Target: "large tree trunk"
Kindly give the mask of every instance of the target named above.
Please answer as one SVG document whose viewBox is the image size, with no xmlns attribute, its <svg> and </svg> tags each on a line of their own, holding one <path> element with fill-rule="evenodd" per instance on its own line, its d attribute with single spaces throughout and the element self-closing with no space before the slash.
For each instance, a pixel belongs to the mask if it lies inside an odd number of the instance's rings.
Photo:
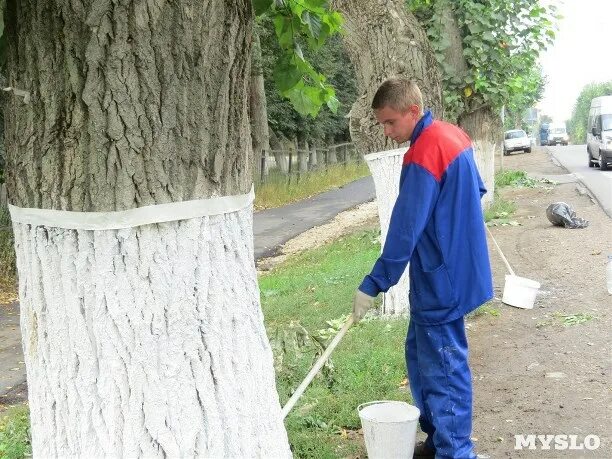
<svg viewBox="0 0 612 459">
<path fill-rule="evenodd" d="M 483 205 L 488 205 L 493 201 L 494 191 L 494 165 L 495 151 L 500 148 L 501 124 L 501 119 L 489 106 L 485 105 L 459 114 L 457 122 L 461 128 L 465 130 L 474 142 L 475 158 L 479 171 L 488 191 L 483 200 Z M 440 20 L 439 29 L 444 38 L 442 41 L 448 45 L 443 51 L 446 66 L 451 70 L 453 76 L 464 78 L 468 72 L 468 66 L 463 53 L 463 43 L 461 33 L 454 14 L 453 5 L 449 0 L 436 0 L 436 6 Z"/>
<path fill-rule="evenodd" d="M 252 68 L 249 107 L 249 112 L 251 128 L 251 137 L 254 156 L 254 172 L 256 177 L 267 176 L 267 155 L 270 149 L 270 140 L 267 115 L 267 108 L 265 92 L 263 72 L 261 66 L 261 49 L 259 37 L 256 33 L 253 33 L 253 55 L 254 55 Z"/>
<path fill-rule="evenodd" d="M 14 222 L 20 291 L 23 343 L 28 377 L 34 457 L 254 457 L 290 457 L 274 380 L 272 356 L 261 315 L 252 246 L 252 210 L 250 206 L 233 212 L 117 230 L 92 231 Z M 158 2 L 121 2 L 7 0 L 5 15 L 10 85 L 30 92 L 31 103 L 12 96 L 5 98 L 5 124 L 9 199 L 15 206 L 80 212 L 125 210 L 148 205 L 247 193 L 252 185 L 252 156 L 247 108 L 253 6 L 249 0 Z"/>
<path fill-rule="evenodd" d="M 343 41 L 354 67 L 360 96 L 351 108 L 350 117 L 351 138 L 356 144 L 358 154 L 365 154 L 394 148 L 394 143 L 384 137 L 382 129 L 377 123 L 370 107 L 374 94 L 382 82 L 390 76 L 401 76 L 412 79 L 418 84 L 423 94 L 425 106 L 431 108 L 437 117 L 442 117 L 443 111 L 440 74 L 433 50 L 424 31 L 414 16 L 408 11 L 404 0 L 333 0 L 333 6 L 341 11 L 345 20 Z"/>
</svg>

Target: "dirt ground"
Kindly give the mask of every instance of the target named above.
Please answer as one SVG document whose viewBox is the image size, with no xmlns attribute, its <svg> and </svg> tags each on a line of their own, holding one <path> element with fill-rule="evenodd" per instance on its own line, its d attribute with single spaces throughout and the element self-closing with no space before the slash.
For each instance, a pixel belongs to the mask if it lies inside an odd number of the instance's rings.
<svg viewBox="0 0 612 459">
<path fill-rule="evenodd" d="M 536 280 L 542 285 L 533 310 L 518 309 L 502 304 L 505 267 L 491 244 L 489 250 L 494 273 L 495 299 L 492 304 L 493 313 L 479 315 L 467 321 L 474 389 L 474 417 L 473 438 L 481 458 L 611 458 L 612 400 L 610 310 L 612 300 L 605 288 L 605 265 L 607 253 L 611 253 L 612 222 L 568 172 L 555 164 L 543 149 L 529 154 L 514 154 L 504 159 L 506 169 L 524 170 L 538 177 L 550 177 L 562 184 L 533 188 L 506 188 L 501 190 L 501 196 L 516 203 L 518 210 L 512 218 L 520 226 L 493 226 L 491 230 L 517 275 Z M 268 269 L 288 255 L 316 246 L 359 228 L 377 223 L 376 206 L 370 203 L 338 215 L 332 222 L 302 234 L 284 246 L 280 256 L 261 261 L 258 269 Z M 551 226 L 545 215 L 546 206 L 555 201 L 563 201 L 573 206 L 579 216 L 591 221 L 587 229 L 568 229 Z M 515 449 L 515 435 L 567 435 L 568 449 L 555 449 L 555 439 L 546 451 L 537 439 L 534 449 Z M 597 435 L 601 445 L 595 450 L 571 449 L 571 435 L 575 435 L 574 446 L 581 447 L 588 435 Z M 576 325 L 564 326 L 565 316 L 572 315 L 591 319 Z M 593 446 L 595 440 L 590 436 L 588 446 Z"/>
<path fill-rule="evenodd" d="M 532 458 L 547 457 L 554 458 L 577 457 L 611 458 L 612 400 L 610 309 L 612 305 L 612 297 L 607 292 L 605 282 L 606 255 L 611 252 L 612 222 L 599 206 L 574 183 L 556 185 L 552 191 L 541 188 L 503 189 L 501 195 L 516 202 L 518 209 L 514 219 L 522 225 L 494 227 L 490 229 L 518 275 L 539 281 L 542 285 L 533 310 L 525 310 L 503 305 L 499 300 L 503 294 L 504 266 L 491 245 L 490 252 L 494 273 L 496 301 L 500 316 L 486 314 L 470 321 L 469 335 L 474 386 L 474 434 L 478 452 L 493 457 Z M 516 434 L 555 435 L 577 435 L 576 447 L 580 445 L 587 435 L 597 435 L 602 442 L 597 450 L 554 450 L 554 440 L 550 450 L 543 450 L 538 442 L 536 450 L 515 450 Z M 542 175 L 562 174 L 568 172 L 554 164 L 543 149 L 529 154 L 516 154 L 505 158 L 505 167 Z M 590 221 L 587 229 L 568 229 L 551 226 L 545 215 L 545 208 L 554 201 L 563 201 L 573 206 L 579 216 Z M 591 320 L 572 326 L 563 326 L 563 316 L 578 314 L 593 316 Z"/>
</svg>

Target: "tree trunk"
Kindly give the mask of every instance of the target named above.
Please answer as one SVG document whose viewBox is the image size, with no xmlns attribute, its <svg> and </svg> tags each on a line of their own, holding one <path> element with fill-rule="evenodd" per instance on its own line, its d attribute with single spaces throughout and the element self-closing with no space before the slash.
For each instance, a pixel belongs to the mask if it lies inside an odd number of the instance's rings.
<svg viewBox="0 0 612 459">
<path fill-rule="evenodd" d="M 381 231 L 381 252 L 384 247 L 393 208 L 399 192 L 399 183 L 403 159 L 406 150 L 402 148 L 385 152 L 369 154 L 364 158 L 372 174 L 376 191 L 379 219 Z M 407 313 L 409 306 L 409 269 L 408 265 L 398 283 L 383 294 L 383 303 L 381 309 L 381 315 L 390 316 Z"/>
<path fill-rule="evenodd" d="M 280 172 L 284 174 L 288 173 L 288 160 L 284 152 L 284 145 L 280 138 L 273 132 L 275 131 L 270 130 L 270 140 L 271 150 L 274 156 L 276 165 Z"/>
<path fill-rule="evenodd" d="M 317 148 L 315 144 L 313 143 L 311 147 L 308 159 L 308 166 L 309 170 L 313 170 L 317 168 L 318 163 L 317 152 Z"/>
<path fill-rule="evenodd" d="M 393 148 L 394 143 L 384 137 L 382 129 L 377 123 L 370 107 L 375 92 L 384 80 L 392 76 L 401 76 L 412 79 L 418 84 L 423 94 L 425 106 L 431 108 L 437 117 L 441 117 L 443 112 L 440 74 L 435 56 L 424 30 L 413 15 L 408 11 L 404 0 L 334 0 L 333 6 L 342 12 L 345 19 L 343 41 L 354 67 L 360 95 L 352 106 L 350 114 L 350 132 L 359 154 L 381 151 Z"/>
<path fill-rule="evenodd" d="M 307 140 L 303 140 L 299 142 L 298 149 L 297 153 L 298 157 L 299 172 L 308 172 L 309 145 Z"/>
<path fill-rule="evenodd" d="M 494 191 L 494 165 L 495 151 L 500 147 L 501 125 L 501 119 L 489 106 L 485 105 L 473 111 L 466 111 L 459 114 L 457 121 L 460 127 L 466 131 L 473 141 L 475 149 L 475 160 L 481 176 L 487 188 L 488 192 L 483 199 L 483 205 L 487 206 L 493 201 Z M 449 44 L 443 51 L 446 66 L 451 70 L 453 76 L 464 78 L 468 71 L 468 66 L 463 53 L 463 42 L 459 27 L 454 15 L 453 4 L 448 0 L 437 0 L 436 5 L 440 18 L 440 30 L 444 37 L 444 41 Z"/>
<path fill-rule="evenodd" d="M 475 148 L 475 159 L 480 173 L 488 192 L 483 198 L 483 205 L 488 206 L 494 199 L 495 182 L 494 175 L 494 164 L 496 151 L 501 151 L 502 124 L 500 116 L 487 106 L 470 113 L 464 113 L 460 115 L 459 124 L 468 134 L 472 138 Z"/>
<path fill-rule="evenodd" d="M 171 456 L 234 457 L 290 457 L 290 453 L 275 386 L 272 357 L 260 309 L 252 242 L 252 207 L 233 212 L 118 230 L 79 230 L 14 222 L 21 305 L 21 325 L 28 378 L 33 457 L 160 457 Z M 252 185 L 252 156 L 247 108 L 250 62 L 252 11 L 251 1 L 116 2 L 7 0 L 5 15 L 10 85 L 30 92 L 31 102 L 5 95 L 5 125 L 9 200 L 18 207 L 75 211 L 116 211 L 157 204 L 248 193 Z"/>
<path fill-rule="evenodd" d="M 333 145 L 329 145 L 328 147 L 328 151 L 327 164 L 335 164 L 338 162 L 337 155 L 337 148 Z"/>
<path fill-rule="evenodd" d="M 259 37 L 257 33 L 253 32 L 253 63 L 252 67 L 251 80 L 249 104 L 249 113 L 251 129 L 251 137 L 254 156 L 254 165 L 255 177 L 266 176 L 268 172 L 266 164 L 267 155 L 270 149 L 269 133 L 263 71 L 261 67 L 261 49 Z M 262 172 L 262 156 L 264 159 Z"/>
</svg>

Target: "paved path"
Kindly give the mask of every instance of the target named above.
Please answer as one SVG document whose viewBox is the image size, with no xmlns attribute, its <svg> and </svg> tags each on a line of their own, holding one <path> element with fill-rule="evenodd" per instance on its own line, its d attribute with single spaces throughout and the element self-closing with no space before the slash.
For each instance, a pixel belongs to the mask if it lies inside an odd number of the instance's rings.
<svg viewBox="0 0 612 459">
<path fill-rule="evenodd" d="M 330 220 L 339 213 L 375 198 L 374 182 L 370 176 L 347 184 L 341 188 L 317 195 L 311 198 L 286 206 L 254 213 L 254 233 L 255 259 L 272 255 L 280 246 L 290 239 L 313 227 L 318 226 Z"/>
<path fill-rule="evenodd" d="M 342 187 L 287 206 L 254 213 L 254 238 L 255 258 L 272 255 L 280 246 L 290 239 L 311 228 L 325 223 L 343 211 L 375 198 L 374 182 L 370 176 L 347 184 Z M 25 381 L 26 375 L 23 360 L 19 322 L 19 309 L 17 304 L 0 307 L 0 396 L 9 393 Z M 4 399 L 0 398 L 0 404 Z"/>
</svg>

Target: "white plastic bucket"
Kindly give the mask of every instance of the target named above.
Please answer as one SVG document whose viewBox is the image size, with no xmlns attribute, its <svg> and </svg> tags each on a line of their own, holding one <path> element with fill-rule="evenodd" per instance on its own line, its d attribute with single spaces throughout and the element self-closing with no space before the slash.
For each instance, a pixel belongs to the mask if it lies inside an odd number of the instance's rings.
<svg viewBox="0 0 612 459">
<path fill-rule="evenodd" d="M 536 296 L 540 287 L 540 283 L 536 281 L 529 279 L 513 275 L 505 275 L 505 283 L 502 300 L 503 303 L 513 306 L 526 309 L 531 309 L 533 308 Z"/>
<path fill-rule="evenodd" d="M 374 401 L 359 405 L 358 412 L 360 417 L 367 451 L 369 459 L 412 459 L 415 445 L 417 424 L 420 414 L 419 408 L 400 401 Z"/>
</svg>

